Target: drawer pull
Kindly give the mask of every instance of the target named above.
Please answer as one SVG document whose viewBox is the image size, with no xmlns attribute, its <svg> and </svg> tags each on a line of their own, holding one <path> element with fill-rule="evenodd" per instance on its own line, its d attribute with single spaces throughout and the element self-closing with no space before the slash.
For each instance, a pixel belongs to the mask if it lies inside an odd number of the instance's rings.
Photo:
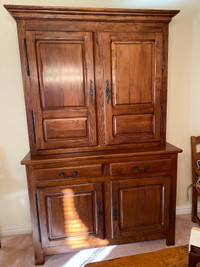
<svg viewBox="0 0 200 267">
<path fill-rule="evenodd" d="M 61 176 L 64 178 L 73 178 L 77 176 L 78 172 L 79 171 L 74 171 L 72 176 L 66 176 L 65 172 L 61 172 L 60 175 Z"/>
<path fill-rule="evenodd" d="M 141 173 L 143 173 L 147 171 L 150 167 L 151 166 L 147 165 L 146 164 L 145 169 L 141 169 L 141 171 L 138 166 L 134 166 L 133 169 L 136 170 L 137 170 Z"/>
</svg>

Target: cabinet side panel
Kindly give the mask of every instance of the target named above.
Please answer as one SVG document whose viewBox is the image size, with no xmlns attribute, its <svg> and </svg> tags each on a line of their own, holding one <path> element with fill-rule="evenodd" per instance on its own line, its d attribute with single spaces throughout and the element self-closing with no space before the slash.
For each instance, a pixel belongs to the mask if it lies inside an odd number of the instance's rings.
<svg viewBox="0 0 200 267">
<path fill-rule="evenodd" d="M 21 20 L 23 21 L 17 21 L 18 40 L 19 44 L 20 57 L 21 63 L 21 67 L 23 82 L 24 94 L 26 110 L 27 121 L 28 131 L 29 140 L 30 150 L 32 154 L 36 154 L 35 139 L 34 130 L 33 115 L 32 117 L 33 111 L 32 113 L 33 107 L 32 100 L 32 96 L 30 88 L 30 78 L 27 72 L 28 63 L 27 58 L 25 43 L 26 38 L 25 31 L 25 21 Z"/>
</svg>

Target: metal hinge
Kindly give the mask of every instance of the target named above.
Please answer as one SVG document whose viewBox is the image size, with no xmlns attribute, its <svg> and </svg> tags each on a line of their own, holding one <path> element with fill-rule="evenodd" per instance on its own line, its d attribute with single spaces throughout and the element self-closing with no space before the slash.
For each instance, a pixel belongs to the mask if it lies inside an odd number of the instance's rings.
<svg viewBox="0 0 200 267">
<path fill-rule="evenodd" d="M 25 54 L 26 68 L 27 76 L 30 76 L 29 64 L 27 50 L 27 43 L 25 38 L 24 40 L 24 46 Z"/>
<path fill-rule="evenodd" d="M 113 213 L 114 217 L 114 221 L 117 221 L 117 204 L 115 199 L 114 204 Z"/>
<path fill-rule="evenodd" d="M 92 105 L 94 101 L 93 100 L 94 95 L 93 88 L 93 82 L 94 81 L 90 80 L 90 101 Z"/>
<path fill-rule="evenodd" d="M 99 223 L 103 222 L 102 221 L 102 213 L 101 202 L 98 202 L 98 215 Z"/>
<path fill-rule="evenodd" d="M 31 116 L 32 122 L 33 134 L 34 142 L 36 145 L 36 138 L 35 129 L 34 116 L 33 111 L 31 111 Z"/>
<path fill-rule="evenodd" d="M 35 194 L 35 200 L 36 210 L 37 222 L 38 234 L 39 242 L 41 242 L 41 235 L 39 223 L 39 218 L 38 203 L 37 194 Z"/>
<path fill-rule="evenodd" d="M 161 133 L 161 137 L 163 133 L 163 106 L 161 104 L 161 127 L 160 129 Z"/>
<path fill-rule="evenodd" d="M 164 64 L 165 66 L 164 61 L 164 55 L 165 57 L 164 48 L 164 38 L 163 40 L 163 45 L 162 58 L 162 73 L 164 73 L 164 66 L 165 68 Z"/>
<path fill-rule="evenodd" d="M 170 199 L 169 214 L 169 225 L 171 228 L 172 218 L 172 181 L 170 178 Z"/>
<path fill-rule="evenodd" d="M 109 80 L 106 80 L 106 93 L 107 103 L 109 103 L 110 92 L 109 85 Z"/>
</svg>

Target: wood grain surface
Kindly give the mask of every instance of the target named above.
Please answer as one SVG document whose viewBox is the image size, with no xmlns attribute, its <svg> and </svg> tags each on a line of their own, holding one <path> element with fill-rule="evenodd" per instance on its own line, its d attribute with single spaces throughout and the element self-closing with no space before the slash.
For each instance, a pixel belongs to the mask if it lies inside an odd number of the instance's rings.
<svg viewBox="0 0 200 267">
<path fill-rule="evenodd" d="M 168 44 L 168 24 L 179 11 L 163 10 L 144 10 L 53 7 L 21 6 L 6 5 L 5 7 L 17 21 L 24 89 L 30 145 L 30 152 L 21 163 L 26 165 L 35 258 L 35 264 L 43 264 L 45 256 L 86 248 L 165 238 L 167 245 L 175 245 L 175 218 L 176 196 L 177 155 L 182 150 L 166 143 L 167 64 Z"/>
</svg>

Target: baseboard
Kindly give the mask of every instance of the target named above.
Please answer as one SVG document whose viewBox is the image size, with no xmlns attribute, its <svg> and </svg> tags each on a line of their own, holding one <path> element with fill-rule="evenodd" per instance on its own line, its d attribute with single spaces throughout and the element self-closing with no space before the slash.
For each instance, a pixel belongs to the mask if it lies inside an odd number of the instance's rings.
<svg viewBox="0 0 200 267">
<path fill-rule="evenodd" d="M 177 207 L 176 210 L 176 214 L 178 215 L 191 214 L 191 206 L 187 207 Z"/>
<path fill-rule="evenodd" d="M 4 228 L 0 229 L 0 236 L 6 236 L 15 235 L 26 234 L 30 234 L 32 231 L 31 226 L 22 226 L 24 227 L 20 227 Z"/>
<path fill-rule="evenodd" d="M 188 207 L 183 207 L 181 208 L 177 207 L 176 210 L 176 214 L 178 215 L 191 214 L 192 212 L 192 207 L 190 206 Z M 200 213 L 200 206 L 198 209 L 198 213 Z"/>
</svg>

